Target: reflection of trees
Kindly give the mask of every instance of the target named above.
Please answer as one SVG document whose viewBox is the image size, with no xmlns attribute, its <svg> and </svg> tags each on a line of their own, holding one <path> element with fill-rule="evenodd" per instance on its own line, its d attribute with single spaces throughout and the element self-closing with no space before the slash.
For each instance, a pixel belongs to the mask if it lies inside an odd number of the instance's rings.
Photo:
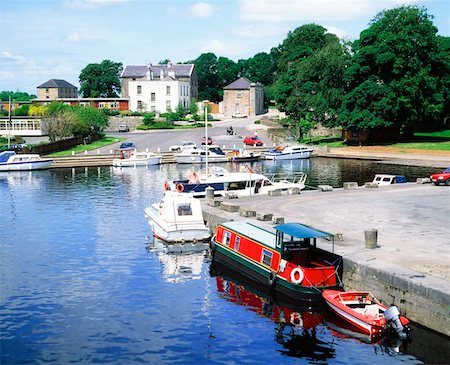
<svg viewBox="0 0 450 365">
<path fill-rule="evenodd" d="M 317 338 L 316 333 L 316 329 L 315 327 L 307 329 L 303 327 L 298 330 L 295 326 L 289 325 L 285 323 L 278 323 L 275 328 L 275 340 L 282 345 L 285 350 L 282 350 L 281 353 L 288 356 L 306 358 L 316 361 L 324 360 L 335 357 L 335 349 L 328 343 Z"/>
</svg>

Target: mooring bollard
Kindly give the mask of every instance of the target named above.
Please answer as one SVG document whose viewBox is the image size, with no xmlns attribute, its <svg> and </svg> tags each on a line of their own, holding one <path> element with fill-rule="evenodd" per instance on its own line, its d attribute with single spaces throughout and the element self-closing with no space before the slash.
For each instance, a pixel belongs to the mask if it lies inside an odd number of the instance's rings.
<svg viewBox="0 0 450 365">
<path fill-rule="evenodd" d="M 208 186 L 205 190 L 207 204 L 211 206 L 214 206 L 214 193 L 215 189 L 210 186 Z"/>
<path fill-rule="evenodd" d="M 365 237 L 365 247 L 369 249 L 373 249 L 377 247 L 377 236 L 378 230 L 376 229 L 368 229 L 364 231 Z"/>
</svg>

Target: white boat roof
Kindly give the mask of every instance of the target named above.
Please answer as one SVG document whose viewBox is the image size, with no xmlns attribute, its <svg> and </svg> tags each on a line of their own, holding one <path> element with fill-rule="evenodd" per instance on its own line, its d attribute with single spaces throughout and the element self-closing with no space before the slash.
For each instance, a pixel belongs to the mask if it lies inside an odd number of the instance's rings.
<svg viewBox="0 0 450 365">
<path fill-rule="evenodd" d="M 222 226 L 238 233 L 245 236 L 263 243 L 268 246 L 274 249 L 277 247 L 275 245 L 276 237 L 275 233 L 264 229 L 247 222 L 237 221 L 229 221 L 231 222 L 226 222 L 222 224 Z"/>
</svg>

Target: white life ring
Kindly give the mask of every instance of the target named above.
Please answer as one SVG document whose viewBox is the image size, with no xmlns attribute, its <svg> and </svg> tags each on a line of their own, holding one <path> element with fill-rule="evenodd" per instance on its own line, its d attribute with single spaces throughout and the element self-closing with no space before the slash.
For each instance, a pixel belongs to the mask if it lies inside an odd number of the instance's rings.
<svg viewBox="0 0 450 365">
<path fill-rule="evenodd" d="M 298 285 L 299 284 L 303 281 L 304 277 L 304 274 L 301 268 L 299 267 L 295 267 L 291 272 L 290 276 L 291 282 Z M 298 273 L 298 278 L 296 278 L 296 277 Z"/>
</svg>

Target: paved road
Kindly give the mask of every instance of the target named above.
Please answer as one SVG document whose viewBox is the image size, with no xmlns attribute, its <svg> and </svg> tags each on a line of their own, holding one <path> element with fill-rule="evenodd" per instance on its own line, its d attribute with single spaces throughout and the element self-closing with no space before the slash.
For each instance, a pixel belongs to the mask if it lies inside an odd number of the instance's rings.
<svg viewBox="0 0 450 365">
<path fill-rule="evenodd" d="M 162 151 L 168 151 L 169 146 L 176 144 L 182 141 L 193 141 L 200 146 L 202 138 L 205 134 L 205 128 L 195 128 L 197 129 L 177 130 L 136 131 L 124 133 L 107 131 L 107 135 L 125 138 L 136 145 L 139 150 L 158 151 L 158 147 Z M 227 119 L 220 121 L 209 122 L 213 125 L 208 128 L 208 136 L 213 139 L 213 143 L 225 148 L 239 147 L 243 146 L 243 138 L 248 135 L 252 135 L 257 131 L 259 137 L 268 145 L 272 145 L 263 127 L 258 124 L 254 124 L 254 121 L 260 119 L 262 116 L 237 119 Z M 100 153 L 107 153 L 112 149 L 119 148 L 119 143 L 100 149 Z M 226 131 L 229 126 L 233 127 L 235 135 L 231 136 L 226 134 Z"/>
</svg>

